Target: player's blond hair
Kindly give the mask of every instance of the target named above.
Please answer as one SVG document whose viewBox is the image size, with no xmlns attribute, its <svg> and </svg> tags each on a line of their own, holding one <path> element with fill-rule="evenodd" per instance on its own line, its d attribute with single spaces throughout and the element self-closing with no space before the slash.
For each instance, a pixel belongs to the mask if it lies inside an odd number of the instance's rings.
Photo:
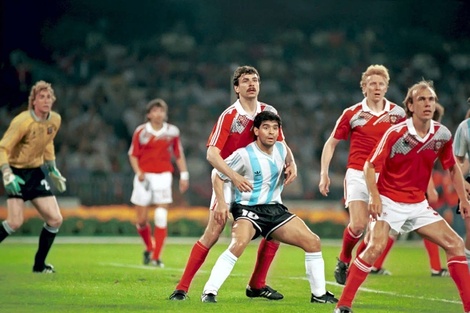
<svg viewBox="0 0 470 313">
<path fill-rule="evenodd" d="M 409 109 L 408 104 L 413 103 L 413 96 L 420 90 L 426 89 L 430 89 L 434 94 L 436 102 L 437 103 L 438 98 L 433 85 L 433 82 L 431 81 L 422 80 L 409 88 L 406 96 L 403 102 L 404 108 L 406 113 L 408 117 L 411 117 L 413 113 Z"/>
<path fill-rule="evenodd" d="M 167 114 L 168 114 L 168 106 L 166 102 L 162 99 L 161 98 L 157 98 L 148 102 L 146 106 L 146 114 L 150 113 L 151 110 L 155 107 L 159 107 L 164 109 Z M 168 118 L 164 119 L 167 120 L 167 119 Z M 148 118 L 147 119 L 148 121 Z"/>
<path fill-rule="evenodd" d="M 368 78 L 373 75 L 378 75 L 384 78 L 386 82 L 387 86 L 388 86 L 390 79 L 389 73 L 387 68 L 383 65 L 375 64 L 376 65 L 371 65 L 367 68 L 365 72 L 362 73 L 360 84 L 361 90 L 366 85 L 367 81 Z"/>
<path fill-rule="evenodd" d="M 56 99 L 54 91 L 50 83 L 48 83 L 42 80 L 38 81 L 36 84 L 32 86 L 28 100 L 28 109 L 34 109 L 34 105 L 33 103 L 37 94 L 41 92 L 42 90 L 46 90 L 50 92 L 52 100 L 53 104 L 54 103 Z"/>
</svg>

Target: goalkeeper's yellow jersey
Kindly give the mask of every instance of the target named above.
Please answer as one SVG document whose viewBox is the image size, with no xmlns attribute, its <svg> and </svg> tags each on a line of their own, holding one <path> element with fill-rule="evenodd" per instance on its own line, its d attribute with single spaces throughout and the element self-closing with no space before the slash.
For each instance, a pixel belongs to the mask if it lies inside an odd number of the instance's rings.
<svg viewBox="0 0 470 313">
<path fill-rule="evenodd" d="M 27 110 L 19 114 L 13 119 L 3 137 L 0 141 L 0 165 L 8 164 L 17 168 L 36 168 L 41 166 L 46 161 L 50 161 L 55 160 L 55 154 L 53 141 L 61 125 L 61 117 L 58 113 L 51 111 L 46 120 L 39 120 L 32 110 Z"/>
</svg>

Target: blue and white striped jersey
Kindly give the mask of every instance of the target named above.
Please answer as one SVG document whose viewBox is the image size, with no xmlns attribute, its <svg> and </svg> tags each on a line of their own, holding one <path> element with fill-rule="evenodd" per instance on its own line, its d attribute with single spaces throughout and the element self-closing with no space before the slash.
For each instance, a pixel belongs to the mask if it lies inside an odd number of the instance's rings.
<svg viewBox="0 0 470 313">
<path fill-rule="evenodd" d="M 284 184 L 284 168 L 287 151 L 284 143 L 278 141 L 274 144 L 272 155 L 269 155 L 259 149 L 255 141 L 247 146 L 239 149 L 225 159 L 228 166 L 251 182 L 254 189 L 250 192 L 241 192 L 235 188 L 234 202 L 244 205 L 252 206 L 254 205 L 282 203 L 281 194 Z M 227 176 L 220 172 L 217 174 L 225 181 L 229 180 Z"/>
</svg>

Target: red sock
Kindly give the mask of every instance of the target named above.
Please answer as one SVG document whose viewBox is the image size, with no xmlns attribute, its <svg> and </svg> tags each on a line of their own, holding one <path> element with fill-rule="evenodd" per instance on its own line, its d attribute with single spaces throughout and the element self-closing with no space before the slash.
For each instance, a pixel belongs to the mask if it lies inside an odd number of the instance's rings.
<svg viewBox="0 0 470 313">
<path fill-rule="evenodd" d="M 366 249 L 367 245 L 364 240 L 362 240 L 357 248 L 356 253 L 356 257 L 358 256 Z"/>
<path fill-rule="evenodd" d="M 159 260 L 162 248 L 163 248 L 164 242 L 167 236 L 167 228 L 160 228 L 156 226 L 155 225 L 154 232 L 154 238 L 155 246 L 153 251 L 152 260 Z"/>
<path fill-rule="evenodd" d="M 150 225 L 148 223 L 143 227 L 139 227 L 139 225 L 137 225 L 137 230 L 139 234 L 143 240 L 146 247 L 146 251 L 151 251 L 153 250 L 153 246 L 152 242 Z"/>
<path fill-rule="evenodd" d="M 357 243 L 358 243 L 362 235 L 362 233 L 358 235 L 353 234 L 348 225 L 345 229 L 343 233 L 343 237 L 342 248 L 339 258 L 342 261 L 349 264 L 351 262 L 352 256 L 352 251 Z"/>
<path fill-rule="evenodd" d="M 182 277 L 176 288 L 176 289 L 181 290 L 188 292 L 189 287 L 196 273 L 204 262 L 208 254 L 209 249 L 203 245 L 199 241 L 193 246 L 187 263 Z"/>
<path fill-rule="evenodd" d="M 381 269 L 386 258 L 393 245 L 395 242 L 395 238 L 391 237 L 389 237 L 385 248 L 381 255 L 378 258 L 375 262 L 373 266 L 376 269 Z"/>
<path fill-rule="evenodd" d="M 436 244 L 426 239 L 423 239 L 424 245 L 427 251 L 431 268 L 431 270 L 437 271 L 441 271 L 442 267 L 441 266 L 439 251 L 439 246 Z"/>
<path fill-rule="evenodd" d="M 349 272 L 347 277 L 346 284 L 343 290 L 342 294 L 336 307 L 345 306 L 352 307 L 352 303 L 359 288 L 365 280 L 367 276 L 371 269 L 371 265 L 367 263 L 358 257 L 357 257 L 349 268 Z"/>
<path fill-rule="evenodd" d="M 277 251 L 279 247 L 279 243 L 270 241 L 267 241 L 264 237 L 260 243 L 258 251 L 257 258 L 254 271 L 249 282 L 249 286 L 254 289 L 258 289 L 262 288 L 266 285 L 266 281 L 267 273 Z"/>
<path fill-rule="evenodd" d="M 449 272 L 451 277 L 454 281 L 459 291 L 460 296 L 463 304 L 464 310 L 466 312 L 470 311 L 470 275 L 467 262 L 465 256 L 457 256 L 449 259 L 447 264 Z"/>
</svg>

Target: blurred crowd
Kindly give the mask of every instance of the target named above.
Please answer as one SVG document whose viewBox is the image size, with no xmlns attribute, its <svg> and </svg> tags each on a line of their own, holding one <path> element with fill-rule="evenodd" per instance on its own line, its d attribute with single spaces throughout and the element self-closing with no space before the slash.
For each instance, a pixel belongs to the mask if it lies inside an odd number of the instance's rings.
<svg viewBox="0 0 470 313">
<path fill-rule="evenodd" d="M 1 131 L 5 130 L 14 114 L 25 108 L 29 89 L 35 81 L 42 79 L 52 83 L 57 97 L 54 109 L 62 115 L 63 123 L 55 142 L 58 166 L 68 180 L 92 177 L 112 177 L 133 180 L 127 154 L 132 134 L 136 126 L 145 121 L 144 107 L 149 100 L 156 97 L 163 98 L 169 105 L 169 121 L 180 128 L 190 174 L 192 193 L 205 199 L 210 196 L 209 165 L 206 159 L 206 140 L 219 114 L 234 101 L 230 76 L 237 65 L 254 65 L 261 74 L 261 87 L 260 100 L 275 106 L 283 119 L 284 131 L 298 163 L 299 175 L 297 182 L 286 190 L 286 198 L 305 199 L 319 199 L 318 187 L 321 150 L 341 112 L 347 107 L 361 101 L 363 97 L 359 85 L 361 74 L 371 64 L 383 64 L 390 70 L 391 82 L 386 98 L 401 105 L 408 87 L 422 78 L 434 81 L 440 103 L 446 108 L 443 122 L 453 133 L 469 107 L 465 100 L 470 96 L 470 56 L 467 48 L 458 41 L 453 41 L 421 30 L 376 28 L 319 28 L 310 32 L 294 28 L 272 32 L 271 37 L 247 41 L 242 40 L 235 34 L 228 34 L 223 41 L 214 42 L 197 38 L 181 21 L 171 31 L 129 43 L 111 42 L 99 28 L 87 34 L 84 47 L 54 53 L 53 62 L 36 61 L 20 50 L 11 52 L 9 68 L 3 70 L 12 82 L 8 95 L 3 95 L 0 116 Z M 332 183 L 331 199 L 341 199 L 343 178 L 348 152 L 348 143 L 338 146 L 330 168 Z"/>
</svg>

